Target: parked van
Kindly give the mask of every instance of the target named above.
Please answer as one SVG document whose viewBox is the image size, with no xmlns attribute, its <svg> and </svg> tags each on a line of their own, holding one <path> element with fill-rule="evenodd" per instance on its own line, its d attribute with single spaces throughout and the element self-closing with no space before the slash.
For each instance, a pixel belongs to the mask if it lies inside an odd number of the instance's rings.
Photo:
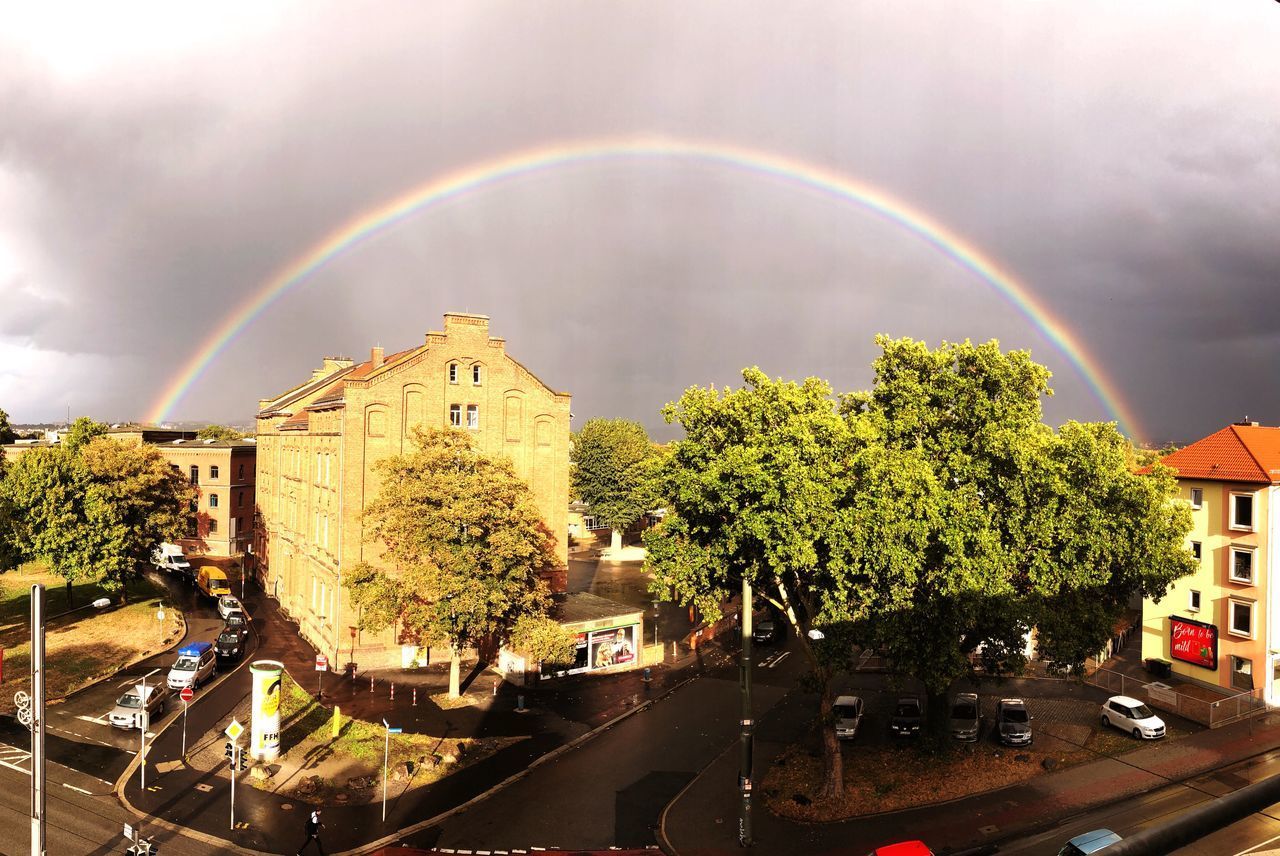
<svg viewBox="0 0 1280 856">
<path fill-rule="evenodd" d="M 169 572 L 189 573 L 190 565 L 186 558 L 182 546 L 170 543 L 163 543 L 154 549 L 151 559 L 152 564 L 158 569 Z"/>
<path fill-rule="evenodd" d="M 213 647 L 210 642 L 196 642 L 179 649 L 178 659 L 168 674 L 167 683 L 170 689 L 182 689 L 188 687 L 196 689 L 216 674 L 216 659 Z"/>
<path fill-rule="evenodd" d="M 223 571 L 213 566 L 206 565 L 200 568 L 197 575 L 197 586 L 205 595 L 215 598 L 231 594 L 226 575 Z"/>
</svg>

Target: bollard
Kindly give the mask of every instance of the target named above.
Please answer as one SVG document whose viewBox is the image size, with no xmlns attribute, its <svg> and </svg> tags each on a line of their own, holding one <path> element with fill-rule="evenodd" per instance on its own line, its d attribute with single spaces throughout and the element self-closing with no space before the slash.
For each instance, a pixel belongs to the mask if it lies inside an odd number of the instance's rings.
<svg viewBox="0 0 1280 856">
<path fill-rule="evenodd" d="M 521 694 L 517 696 L 517 701 L 516 712 L 525 712 L 524 696 Z"/>
<path fill-rule="evenodd" d="M 339 736 L 340 726 L 340 707 L 335 705 L 333 715 L 331 727 L 331 736 L 335 739 Z"/>
<path fill-rule="evenodd" d="M 372 673 L 370 676 L 370 691 L 371 695 L 374 691 L 374 679 Z"/>
<path fill-rule="evenodd" d="M 651 671 L 649 667 L 644 667 L 643 672 L 643 680 L 647 685 L 651 680 Z"/>
<path fill-rule="evenodd" d="M 495 679 L 495 681 L 493 685 L 493 697 L 497 698 L 496 697 L 498 690 L 498 683 Z"/>
<path fill-rule="evenodd" d="M 412 691 L 412 706 L 416 706 L 416 700 L 417 690 L 416 685 Z"/>
<path fill-rule="evenodd" d="M 395 686 L 393 681 L 390 685 L 390 699 L 393 703 L 395 695 Z"/>
</svg>

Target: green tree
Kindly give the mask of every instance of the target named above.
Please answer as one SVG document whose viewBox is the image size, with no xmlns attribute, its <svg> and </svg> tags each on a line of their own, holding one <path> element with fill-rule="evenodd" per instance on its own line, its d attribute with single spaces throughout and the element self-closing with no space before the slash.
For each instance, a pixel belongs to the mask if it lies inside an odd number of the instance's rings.
<svg viewBox="0 0 1280 856">
<path fill-rule="evenodd" d="M 354 604 L 361 608 L 361 627 L 374 632 L 397 625 L 402 643 L 448 645 L 451 652 L 450 697 L 460 694 L 460 656 L 464 649 L 507 640 L 520 618 L 546 616 L 551 597 L 543 573 L 557 565 L 554 537 L 547 528 L 529 490 L 506 457 L 489 457 L 477 451 L 469 434 L 455 429 L 414 430 L 417 452 L 385 459 L 374 466 L 381 485 L 377 498 L 364 511 L 368 539 L 382 543 L 387 571 L 362 563 L 343 574 Z"/>
<path fill-rule="evenodd" d="M 2 409 L 0 409 L 0 445 L 12 444 L 16 440 L 18 435 L 15 433 L 10 424 L 8 414 Z"/>
<path fill-rule="evenodd" d="M 73 453 L 78 452 L 82 447 L 95 438 L 107 436 L 108 430 L 107 425 L 82 416 L 76 419 L 63 435 L 60 441 L 60 446 Z"/>
<path fill-rule="evenodd" d="M 593 515 L 612 530 L 611 547 L 616 550 L 621 548 L 621 534 L 652 507 L 651 461 L 660 454 L 639 422 L 622 419 L 597 419 L 588 421 L 574 437 L 571 452 L 571 480 L 574 493 L 589 506 Z"/>
<path fill-rule="evenodd" d="M 1041 422 L 1041 398 L 1049 393 L 1049 372 L 1023 351 L 1002 353 L 997 342 L 945 344 L 933 351 L 922 343 L 879 337 L 873 390 L 843 397 L 842 410 L 860 441 L 854 460 L 870 466 L 856 477 L 847 501 L 849 539 L 834 560 L 850 569 L 846 609 L 830 615 L 852 622 L 858 642 L 883 651 L 895 672 L 922 680 L 935 728 L 945 720 L 946 693 L 956 678 L 983 672 L 1019 671 L 1025 664 L 1024 637 L 1037 627 L 1041 654 L 1061 668 L 1078 669 L 1082 660 L 1102 647 L 1132 594 L 1161 596 L 1173 580 L 1195 570 L 1183 540 L 1190 528 L 1189 511 L 1172 500 L 1175 484 L 1167 468 L 1137 473 L 1131 444 L 1110 424 L 1069 423 L 1055 433 Z"/>
<path fill-rule="evenodd" d="M 711 620 L 719 618 L 724 604 L 739 593 L 744 578 L 790 622 L 811 666 L 822 716 L 826 717 L 833 705 L 832 678 L 849 663 L 852 652 L 845 627 L 825 619 L 828 600 L 840 600 L 849 583 L 829 558 L 842 548 L 841 502 L 850 478 L 849 461 L 854 439 L 848 422 L 838 415 L 829 385 L 812 377 L 802 384 L 771 380 L 756 368 L 743 371 L 744 388 L 733 390 L 690 388 L 677 403 L 665 406 L 663 417 L 684 427 L 685 439 L 676 442 L 664 464 L 662 489 L 668 500 L 668 513 L 661 524 L 645 534 L 652 590 L 687 605 L 692 604 Z M 823 729 L 827 792 L 836 795 L 842 790 L 842 760 L 833 725 Z M 823 638 L 815 640 L 808 633 L 821 625 Z"/>
<path fill-rule="evenodd" d="M 518 618 L 510 633 L 509 645 L 512 649 L 525 655 L 532 661 L 539 663 L 572 663 L 577 642 L 576 633 L 567 629 L 554 619 L 544 616 L 529 614 Z"/>
<path fill-rule="evenodd" d="M 125 584 L 144 564 L 156 543 L 179 538 L 184 526 L 184 508 L 191 496 L 191 488 L 155 448 L 147 446 L 126 446 L 97 433 L 89 420 L 78 420 L 64 442 L 52 448 L 36 448 L 24 454 L 9 468 L 0 487 L 0 504 L 11 519 L 8 540 L 12 560 L 41 560 L 55 574 L 66 579 L 69 599 L 73 583 L 95 580 L 127 597 Z"/>
<path fill-rule="evenodd" d="M 200 429 L 197 433 L 197 439 L 202 440 L 212 440 L 220 442 L 224 442 L 240 440 L 245 438 L 245 434 L 231 427 L 222 425 L 212 424 Z"/>
</svg>

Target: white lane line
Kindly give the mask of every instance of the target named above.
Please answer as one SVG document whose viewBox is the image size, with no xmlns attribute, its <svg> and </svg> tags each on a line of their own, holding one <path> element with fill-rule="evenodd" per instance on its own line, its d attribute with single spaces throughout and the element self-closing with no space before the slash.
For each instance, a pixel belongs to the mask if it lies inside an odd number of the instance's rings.
<svg viewBox="0 0 1280 856">
<path fill-rule="evenodd" d="M 63 781 L 62 786 L 72 790 L 83 794 L 92 796 L 93 794 L 88 791 L 70 784 Z"/>
<path fill-rule="evenodd" d="M 784 651 L 775 659 L 770 663 L 766 666 L 771 669 L 775 667 L 789 656 L 791 652 L 789 651 Z"/>
<path fill-rule="evenodd" d="M 1246 848 L 1233 856 L 1246 856 L 1257 851 L 1258 849 L 1266 846 L 1280 839 L 1280 835 L 1277 835 L 1264 841 Z"/>
<path fill-rule="evenodd" d="M 5 761 L 0 761 L 0 765 L 19 772 L 29 776 L 32 775 L 30 771 L 14 764 L 9 763 Z"/>
<path fill-rule="evenodd" d="M 78 715 L 74 718 L 78 720 L 101 725 L 109 725 L 108 721 L 103 716 L 96 717 L 92 717 L 85 715 Z"/>
</svg>

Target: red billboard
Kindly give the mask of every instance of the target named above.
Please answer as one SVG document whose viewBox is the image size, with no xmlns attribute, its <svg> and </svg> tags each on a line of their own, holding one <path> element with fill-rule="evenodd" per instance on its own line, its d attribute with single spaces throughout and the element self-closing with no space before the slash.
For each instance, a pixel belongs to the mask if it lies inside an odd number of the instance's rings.
<svg viewBox="0 0 1280 856">
<path fill-rule="evenodd" d="M 1218 662 L 1218 631 L 1215 625 L 1175 616 L 1171 616 L 1171 656 L 1175 659 L 1216 671 Z"/>
</svg>

